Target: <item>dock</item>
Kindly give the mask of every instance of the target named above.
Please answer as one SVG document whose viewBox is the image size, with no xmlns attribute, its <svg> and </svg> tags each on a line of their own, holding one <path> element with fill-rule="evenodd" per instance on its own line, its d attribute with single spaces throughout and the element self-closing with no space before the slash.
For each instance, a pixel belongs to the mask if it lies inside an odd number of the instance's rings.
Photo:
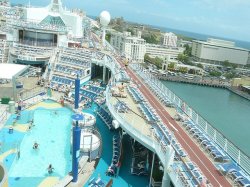
<svg viewBox="0 0 250 187">
<path fill-rule="evenodd" d="M 202 80 L 188 79 L 181 77 L 177 77 L 161 76 L 155 76 L 160 80 L 164 80 L 174 82 L 185 83 L 198 85 L 203 86 L 215 87 L 220 88 L 225 88 L 229 87 L 229 85 L 223 82 L 212 80 L 213 81 Z"/>
<path fill-rule="evenodd" d="M 206 80 L 202 80 L 187 79 L 182 77 L 178 77 L 160 76 L 159 75 L 155 77 L 158 78 L 156 79 L 162 80 L 174 82 L 176 82 L 190 84 L 198 85 L 203 86 L 207 86 L 211 87 L 220 88 L 226 89 L 244 98 L 250 101 L 250 95 L 244 92 L 239 90 L 237 87 L 233 87 L 231 86 L 227 83 L 221 81 L 215 80 L 210 81 Z"/>
</svg>

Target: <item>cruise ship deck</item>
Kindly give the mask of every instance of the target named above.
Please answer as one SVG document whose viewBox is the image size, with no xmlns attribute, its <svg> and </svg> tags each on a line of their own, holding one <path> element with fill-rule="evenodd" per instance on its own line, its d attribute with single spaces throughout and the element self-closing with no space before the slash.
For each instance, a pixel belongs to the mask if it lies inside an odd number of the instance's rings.
<svg viewBox="0 0 250 187">
<path fill-rule="evenodd" d="M 102 42 L 100 38 L 101 33 L 90 29 L 92 20 L 80 11 L 68 11 L 62 8 L 61 1 L 52 0 L 50 5 L 42 8 L 30 7 L 17 8 L 5 5 L 0 5 L 0 10 L 6 23 L 1 29 L 1 35 L 4 39 L 0 43 L 2 47 L 0 56 L 2 65 L 11 64 L 23 64 L 24 70 L 16 73 L 9 77 L 0 76 L 1 86 L 0 94 L 2 105 L 0 105 L 0 139 L 1 143 L 0 166 L 0 185 L 13 186 L 56 186 L 112 186 L 146 186 L 154 187 L 183 186 L 224 186 L 250 186 L 250 159 L 214 129 L 208 123 L 183 101 L 161 84 L 152 74 L 137 63 L 131 63 L 124 65 L 124 61 L 116 50 L 106 41 Z M 38 140 L 41 145 L 37 152 L 31 145 Z M 22 168 L 28 165 L 33 169 L 22 174 Z M 39 158 L 40 166 L 31 161 Z M 58 159 L 53 158 L 53 151 L 56 151 Z M 20 23 L 9 20 L 21 19 Z M 75 17 L 71 23 L 69 17 Z M 58 149 L 52 149 L 55 144 Z"/>
</svg>

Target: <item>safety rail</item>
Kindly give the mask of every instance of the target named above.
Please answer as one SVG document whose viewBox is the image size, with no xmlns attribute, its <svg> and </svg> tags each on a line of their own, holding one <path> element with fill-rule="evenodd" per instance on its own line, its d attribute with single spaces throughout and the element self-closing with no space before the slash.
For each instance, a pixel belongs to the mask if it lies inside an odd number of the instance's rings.
<svg viewBox="0 0 250 187">
<path fill-rule="evenodd" d="M 161 161 L 165 165 L 167 157 L 167 151 L 169 150 L 169 146 L 172 146 L 170 145 L 165 145 L 160 142 L 155 141 L 151 141 L 154 135 L 152 130 L 152 134 L 148 136 L 144 135 L 139 131 L 133 127 L 135 120 L 132 120 L 132 124 L 127 122 L 125 118 L 125 113 L 123 114 L 117 112 L 115 108 L 111 103 L 110 101 L 111 97 L 111 91 L 110 93 L 111 85 L 115 84 L 111 80 L 108 85 L 106 91 L 106 104 L 114 118 L 115 119 L 119 122 L 121 127 L 125 131 L 132 137 L 146 147 L 152 151 L 157 153 L 158 156 Z M 121 69 L 119 64 L 114 59 L 113 61 L 103 60 L 92 59 L 92 63 L 93 61 L 99 65 L 103 65 L 107 67 L 111 70 L 114 80 L 117 78 L 116 76 L 121 73 Z M 186 184 L 184 184 L 183 180 L 181 180 L 179 175 L 174 173 L 169 173 L 170 176 L 176 187 L 177 186 L 186 186 Z M 172 170 L 171 165 L 168 169 L 168 170 Z"/>
<path fill-rule="evenodd" d="M 31 29 L 38 29 L 51 31 L 65 33 L 69 30 L 71 29 L 71 27 L 61 26 L 50 24 L 40 23 L 36 21 L 38 20 L 28 20 L 16 19 L 18 20 L 12 19 L 6 19 L 8 20 L 8 24 L 14 26 L 19 27 L 23 27 Z"/>
<path fill-rule="evenodd" d="M 35 87 L 29 90 L 27 90 L 20 92 L 20 99 L 25 100 L 30 99 L 28 98 L 32 98 L 38 95 L 46 92 L 46 89 L 43 87 Z"/>
<path fill-rule="evenodd" d="M 168 146 L 164 145 L 163 146 L 160 142 L 152 141 L 153 135 L 153 133 L 152 132 L 152 136 L 148 136 L 144 135 L 139 131 L 133 127 L 133 123 L 135 123 L 135 120 L 132 120 L 132 124 L 127 122 L 125 118 L 125 114 L 118 113 L 115 108 L 111 103 L 110 101 L 111 97 L 110 88 L 111 90 L 110 85 L 108 85 L 106 91 L 106 106 L 107 104 L 109 110 L 115 119 L 120 123 L 120 125 L 124 131 L 125 131 L 132 137 L 146 147 L 152 151 L 157 153 L 158 156 L 162 163 L 166 164 L 166 156 L 168 148 Z M 180 180 L 178 180 L 175 178 L 179 176 L 174 176 L 175 180 L 175 186 L 185 186 L 183 182 Z"/>
<path fill-rule="evenodd" d="M 216 143 L 238 164 L 250 175 L 250 157 L 245 153 L 241 150 L 229 140 L 224 135 L 211 125 L 202 117 L 194 110 L 189 106 L 169 89 L 164 85 L 153 75 L 141 66 L 142 65 L 136 64 L 131 64 L 130 67 L 132 67 L 140 76 L 143 79 L 148 83 L 152 83 L 158 86 L 158 87 L 161 91 L 161 94 L 165 94 L 170 100 L 172 102 L 180 109 L 202 130 Z"/>
<path fill-rule="evenodd" d="M 5 124 L 3 123 L 7 120 L 8 112 L 9 111 L 5 110 L 1 113 L 3 114 L 0 114 L 0 124 Z"/>
<path fill-rule="evenodd" d="M 156 182 L 152 176 L 151 178 L 151 182 L 152 180 L 151 186 L 154 187 L 161 187 L 162 186 L 162 182 Z"/>
</svg>

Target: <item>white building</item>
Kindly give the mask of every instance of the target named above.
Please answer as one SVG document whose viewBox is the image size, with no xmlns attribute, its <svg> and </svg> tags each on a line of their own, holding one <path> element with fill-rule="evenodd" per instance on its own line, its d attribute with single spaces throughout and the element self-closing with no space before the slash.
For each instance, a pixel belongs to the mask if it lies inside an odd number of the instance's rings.
<svg viewBox="0 0 250 187">
<path fill-rule="evenodd" d="M 76 10 L 72 11 L 66 10 L 62 5 L 61 0 L 51 0 L 51 2 L 48 6 L 44 7 L 19 7 L 21 8 L 10 7 L 11 11 L 15 12 L 16 19 L 7 15 L 5 16 L 6 22 L 13 30 L 10 37 L 6 37 L 10 40 L 16 42 L 21 42 L 30 45 L 40 45 L 67 46 L 68 44 L 67 40 L 70 38 L 82 38 L 84 33 L 83 28 L 83 20 L 86 16 L 84 12 Z"/>
<path fill-rule="evenodd" d="M 246 65 L 248 61 L 249 55 L 249 50 L 237 47 L 236 47 L 234 42 L 229 41 L 210 38 L 206 42 L 202 41 L 194 40 L 192 44 L 192 54 L 195 58 L 195 60 L 202 62 L 210 63 L 219 64 L 224 61 L 227 60 L 231 63 L 237 64 L 240 65 Z"/>
<path fill-rule="evenodd" d="M 163 36 L 163 45 L 169 47 L 177 47 L 177 37 L 174 33 L 168 32 L 170 33 L 165 33 Z"/>
<path fill-rule="evenodd" d="M 111 32 L 111 37 L 110 44 L 115 48 L 121 53 L 124 54 L 127 59 L 130 60 L 142 63 L 143 61 L 144 63 L 144 56 L 146 52 L 146 44 L 145 40 L 141 38 L 141 33 L 140 30 L 137 34 L 137 36 L 131 36 L 131 33 L 129 32 L 119 33 L 121 32 Z"/>
<path fill-rule="evenodd" d="M 184 48 L 179 47 L 174 48 L 170 48 L 165 46 L 153 44 L 148 44 L 147 42 L 146 47 L 146 52 L 149 56 L 154 58 L 157 57 L 158 57 L 164 60 L 164 62 L 172 61 L 173 62 L 177 62 L 177 58 L 179 54 L 183 53 L 184 49 Z"/>
</svg>

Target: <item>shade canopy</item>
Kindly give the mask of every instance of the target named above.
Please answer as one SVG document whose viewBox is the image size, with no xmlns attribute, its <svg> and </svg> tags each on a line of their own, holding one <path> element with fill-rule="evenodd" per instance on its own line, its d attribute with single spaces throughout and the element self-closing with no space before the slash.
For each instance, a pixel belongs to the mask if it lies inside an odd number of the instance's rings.
<svg viewBox="0 0 250 187">
<path fill-rule="evenodd" d="M 11 79 L 15 76 L 17 76 L 24 72 L 29 66 L 25 65 L 15 64 L 7 64 L 3 63 L 1 64 L 0 65 L 0 79 Z"/>
</svg>

